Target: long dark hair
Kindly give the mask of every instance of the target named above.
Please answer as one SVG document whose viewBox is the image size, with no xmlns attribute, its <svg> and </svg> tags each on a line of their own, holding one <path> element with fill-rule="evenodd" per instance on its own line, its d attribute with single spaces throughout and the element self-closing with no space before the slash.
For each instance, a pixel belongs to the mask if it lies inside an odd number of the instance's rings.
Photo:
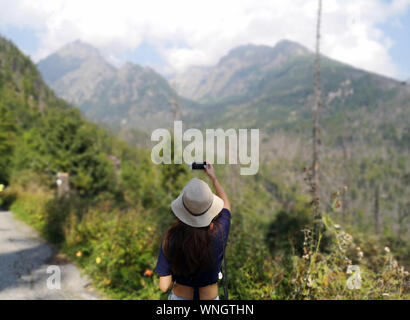
<svg viewBox="0 0 410 320">
<path fill-rule="evenodd" d="M 215 260 L 212 243 L 214 234 L 216 233 L 219 227 L 219 224 L 217 220 L 212 222 L 210 226 L 201 228 L 197 228 L 189 226 L 178 220 L 168 229 L 163 241 L 163 247 L 164 253 L 171 265 L 171 270 L 174 275 L 182 275 L 186 276 L 194 274 L 194 273 L 206 270 L 212 266 Z"/>
</svg>

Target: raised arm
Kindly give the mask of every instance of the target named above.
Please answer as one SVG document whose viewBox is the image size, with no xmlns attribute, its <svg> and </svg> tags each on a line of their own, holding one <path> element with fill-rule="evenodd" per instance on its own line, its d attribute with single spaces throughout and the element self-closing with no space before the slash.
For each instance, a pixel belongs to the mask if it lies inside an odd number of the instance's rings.
<svg viewBox="0 0 410 320">
<path fill-rule="evenodd" d="M 224 208 L 229 209 L 227 210 L 231 211 L 231 208 L 229 200 L 223 188 L 217 179 L 215 173 L 214 169 L 212 165 L 213 164 L 207 164 L 205 168 L 205 171 L 213 183 L 214 189 L 215 187 L 216 195 L 219 197 L 224 201 Z"/>
</svg>

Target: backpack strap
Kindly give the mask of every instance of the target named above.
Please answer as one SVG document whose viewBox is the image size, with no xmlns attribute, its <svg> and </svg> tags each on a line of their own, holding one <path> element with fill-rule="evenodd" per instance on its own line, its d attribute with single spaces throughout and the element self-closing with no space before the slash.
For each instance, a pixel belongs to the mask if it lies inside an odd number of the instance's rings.
<svg viewBox="0 0 410 320">
<path fill-rule="evenodd" d="M 193 300 L 200 300 L 199 289 L 200 288 L 196 286 L 195 288 L 194 286 L 194 291 Z"/>
<path fill-rule="evenodd" d="M 224 295 L 222 299 L 223 300 L 229 300 L 228 291 L 228 280 L 227 265 L 225 252 L 225 248 L 226 246 L 224 242 L 224 231 L 222 228 L 222 237 L 223 255 L 222 272 L 222 282 L 224 291 Z"/>
</svg>

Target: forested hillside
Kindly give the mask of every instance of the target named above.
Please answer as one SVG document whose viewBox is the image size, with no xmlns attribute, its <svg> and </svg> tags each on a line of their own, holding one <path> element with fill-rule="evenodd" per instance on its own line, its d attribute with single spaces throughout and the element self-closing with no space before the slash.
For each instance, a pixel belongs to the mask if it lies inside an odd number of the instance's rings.
<svg viewBox="0 0 410 320">
<path fill-rule="evenodd" d="M 205 179 L 202 172 L 190 173 L 185 165 L 155 166 L 150 159 L 150 150 L 131 147 L 108 132 L 85 120 L 77 109 L 56 97 L 43 81 L 33 63 L 10 42 L 0 37 L 0 151 L 0 182 L 8 186 L 1 194 L 0 201 L 21 219 L 33 225 L 48 240 L 56 245 L 91 276 L 95 285 L 111 297 L 127 299 L 148 299 L 167 298 L 158 290 L 158 278 L 152 274 L 162 236 L 174 218 L 168 205 L 179 193 L 186 182 L 194 175 Z M 323 234 L 318 243 L 311 241 L 313 219 L 310 201 L 308 169 L 304 174 L 303 169 L 307 164 L 309 146 L 294 134 L 285 135 L 279 130 L 268 137 L 264 147 L 283 152 L 274 157 L 262 156 L 260 172 L 256 176 L 239 177 L 236 166 L 217 166 L 217 172 L 232 202 L 232 226 L 227 249 L 230 299 L 382 299 L 387 297 L 409 299 L 409 273 L 401 266 L 408 261 L 408 243 L 385 223 L 386 233 L 375 233 L 371 225 L 373 189 L 367 184 L 379 185 L 380 204 L 394 204 L 382 196 L 401 198 L 406 211 L 406 182 L 400 182 L 408 170 L 408 158 L 396 151 L 408 149 L 403 131 L 392 137 L 397 142 L 391 149 L 379 145 L 373 148 L 385 148 L 378 161 L 373 153 L 368 160 L 351 158 L 350 175 L 342 175 L 346 163 L 336 162 L 337 148 L 324 155 L 325 162 L 335 169 L 330 179 L 359 179 L 354 187 L 347 183 L 351 202 L 362 208 L 362 214 L 352 205 L 348 216 L 360 222 L 339 222 L 341 213 L 339 202 L 343 200 L 343 185 L 337 180 L 328 187 L 334 194 L 323 208 Z M 71 190 L 69 197 L 57 197 L 55 180 L 57 172 L 66 172 L 70 174 Z M 350 290 L 346 285 L 348 267 L 353 264 L 361 266 L 362 289 Z M 368 207 L 361 205 L 370 200 Z"/>
</svg>

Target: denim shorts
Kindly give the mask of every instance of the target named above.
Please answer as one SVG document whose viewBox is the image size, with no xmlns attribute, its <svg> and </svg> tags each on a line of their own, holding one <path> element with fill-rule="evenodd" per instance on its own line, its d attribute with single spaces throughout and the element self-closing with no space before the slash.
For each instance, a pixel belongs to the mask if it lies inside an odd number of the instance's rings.
<svg viewBox="0 0 410 320">
<path fill-rule="evenodd" d="M 168 300 L 191 300 L 189 299 L 183 298 L 178 296 L 174 294 L 173 290 L 172 289 L 168 297 Z M 213 299 L 211 300 L 219 300 L 219 296 L 217 296 Z"/>
</svg>

